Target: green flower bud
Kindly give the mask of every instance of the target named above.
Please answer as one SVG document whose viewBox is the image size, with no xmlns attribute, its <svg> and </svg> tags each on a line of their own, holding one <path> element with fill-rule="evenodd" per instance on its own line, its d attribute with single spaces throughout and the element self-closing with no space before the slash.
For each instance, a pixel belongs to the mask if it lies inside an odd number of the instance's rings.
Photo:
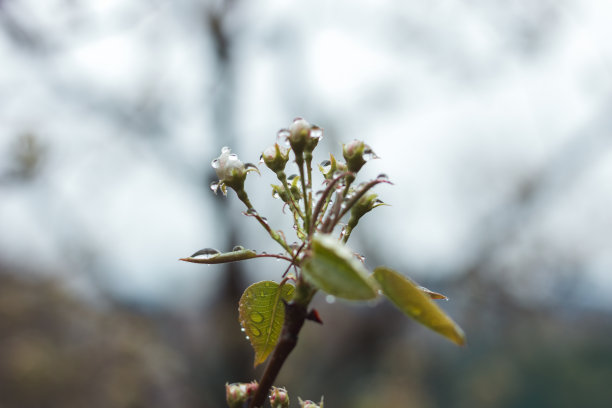
<svg viewBox="0 0 612 408">
<path fill-rule="evenodd" d="M 343 155 L 345 159 L 347 164 L 348 170 L 354 173 L 358 172 L 365 163 L 370 159 L 378 158 L 371 148 L 362 141 L 355 140 L 351 142 L 343 145 Z"/>
<path fill-rule="evenodd" d="M 297 158 L 299 159 L 304 151 L 307 153 L 311 153 L 321 139 L 324 131 L 319 127 L 311 124 L 302 118 L 296 118 L 289 128 L 289 133 L 288 140 Z"/>
<path fill-rule="evenodd" d="M 370 194 L 366 194 L 359 199 L 354 205 L 351 209 L 351 215 L 347 224 L 348 228 L 351 229 L 355 228 L 361 218 L 367 213 L 373 209 L 379 206 L 384 205 L 388 205 L 379 199 L 377 194 L 374 193 Z"/>
<path fill-rule="evenodd" d="M 270 391 L 269 398 L 272 408 L 289 408 L 290 403 L 288 394 L 286 389 L 282 388 L 272 387 L 272 390 Z"/>
<path fill-rule="evenodd" d="M 263 161 L 269 169 L 276 173 L 283 171 L 289 158 L 289 150 L 285 148 L 281 147 L 276 142 L 276 144 L 265 149 L 262 155 L 262 159 Z"/>
</svg>

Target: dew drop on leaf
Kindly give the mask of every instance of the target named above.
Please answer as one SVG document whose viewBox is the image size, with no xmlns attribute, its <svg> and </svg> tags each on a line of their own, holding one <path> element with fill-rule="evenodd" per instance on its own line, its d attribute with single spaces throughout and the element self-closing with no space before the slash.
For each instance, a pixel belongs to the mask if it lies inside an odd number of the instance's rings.
<svg viewBox="0 0 612 408">
<path fill-rule="evenodd" d="M 256 311 L 255 311 L 250 314 L 250 318 L 253 322 L 257 323 L 261 323 L 264 319 L 263 315 L 260 313 Z"/>
<path fill-rule="evenodd" d="M 210 189 L 216 194 L 217 194 L 220 184 L 218 181 L 213 181 L 210 185 Z"/>
<path fill-rule="evenodd" d="M 216 249 L 212 248 L 205 248 L 198 251 L 191 255 L 191 257 L 198 257 L 209 258 L 220 254 L 220 251 Z"/>
<path fill-rule="evenodd" d="M 214 159 L 211 163 L 212 167 L 216 169 L 220 167 L 220 160 L 218 159 Z"/>
<path fill-rule="evenodd" d="M 377 179 L 382 180 L 388 180 L 389 178 L 387 174 L 383 173 L 382 173 L 377 176 Z"/>
<path fill-rule="evenodd" d="M 234 246 L 232 250 L 233 252 L 237 251 L 241 251 L 245 249 L 243 246 L 237 245 L 238 246 Z"/>
<path fill-rule="evenodd" d="M 249 328 L 251 335 L 255 337 L 259 337 L 261 335 L 261 331 L 255 326 L 251 325 Z"/>
<path fill-rule="evenodd" d="M 229 147 L 225 146 L 223 148 L 222 146 L 221 152 L 222 154 L 227 153 L 229 153 L 231 149 Z"/>
</svg>

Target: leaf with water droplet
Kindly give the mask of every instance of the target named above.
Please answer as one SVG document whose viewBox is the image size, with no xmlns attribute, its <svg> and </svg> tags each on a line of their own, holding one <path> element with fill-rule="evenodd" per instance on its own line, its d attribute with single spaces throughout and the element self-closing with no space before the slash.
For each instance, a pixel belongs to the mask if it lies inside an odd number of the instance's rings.
<svg viewBox="0 0 612 408">
<path fill-rule="evenodd" d="M 201 256 L 205 257 L 211 257 L 216 256 L 220 254 L 220 251 L 216 249 L 212 248 L 205 248 L 195 252 L 195 253 L 190 256 L 193 257 Z"/>
<path fill-rule="evenodd" d="M 239 303 L 239 321 L 250 341 L 255 352 L 255 358 L 254 365 L 256 366 L 264 362 L 269 355 L 274 349 L 278 341 L 284 321 L 285 311 L 283 301 L 291 301 L 294 291 L 294 286 L 287 284 L 281 286 L 277 283 L 272 281 L 262 281 L 249 286 L 244 292 Z"/>
<path fill-rule="evenodd" d="M 210 264 L 216 264 L 240 261 L 257 257 L 256 252 L 242 247 L 235 247 L 233 251 L 224 253 L 212 248 L 206 248 L 198 251 L 189 257 L 183 258 L 179 260 L 193 263 Z"/>
<path fill-rule="evenodd" d="M 465 335 L 462 329 L 433 302 L 428 295 L 409 279 L 395 271 L 385 267 L 379 267 L 374 270 L 373 276 L 381 286 L 383 294 L 405 314 L 454 342 L 459 345 L 465 345 Z"/>
<path fill-rule="evenodd" d="M 371 279 L 368 272 L 362 264 L 354 258 L 351 252 L 341 243 L 329 235 L 318 234 L 313 237 L 312 244 L 312 256 L 303 266 L 303 272 L 305 277 L 320 289 L 331 295 L 341 298 L 355 300 L 365 300 L 377 297 L 377 283 Z"/>
</svg>

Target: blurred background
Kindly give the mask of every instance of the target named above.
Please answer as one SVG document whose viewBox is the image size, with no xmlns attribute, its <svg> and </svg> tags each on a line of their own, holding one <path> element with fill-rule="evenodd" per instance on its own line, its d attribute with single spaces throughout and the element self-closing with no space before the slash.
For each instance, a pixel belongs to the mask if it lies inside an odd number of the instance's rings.
<svg viewBox="0 0 612 408">
<path fill-rule="evenodd" d="M 385 172 L 395 184 L 376 190 L 387 204 L 365 218 L 350 239 L 351 248 L 363 254 L 368 268 L 384 264 L 451 298 L 440 305 L 467 331 L 468 345 L 461 349 L 408 319 L 387 303 L 368 306 L 314 299 L 325 325 L 308 324 L 276 383 L 289 388 L 291 396 L 318 400 L 322 394 L 328 407 L 612 407 L 612 91 L 612 6 L 604 0 L 433 0 L 425 2 L 374 1 L 116 0 L 0 0 L 0 407 L 223 407 L 225 382 L 250 381 L 262 373 L 252 367 L 253 352 L 240 331 L 236 307 L 243 289 L 258 279 L 279 279 L 283 264 L 259 259 L 227 266 L 181 264 L 176 260 L 206 246 L 227 250 L 239 244 L 261 251 L 279 250 L 254 220 L 245 217 L 232 191 L 227 198 L 213 195 L 208 185 L 216 178 L 210 164 L 226 144 L 246 162 L 257 162 L 262 151 L 275 141 L 276 132 L 299 115 L 324 128 L 324 139 L 315 152 L 317 162 L 341 151 L 341 142 L 365 140 L 382 159 L 369 162 L 360 175 L 363 179 Z M 277 228 L 291 231 L 280 202 L 270 196 L 271 173 L 262 167 L 262 177 L 250 175 L 246 187 L 256 208 Z"/>
</svg>

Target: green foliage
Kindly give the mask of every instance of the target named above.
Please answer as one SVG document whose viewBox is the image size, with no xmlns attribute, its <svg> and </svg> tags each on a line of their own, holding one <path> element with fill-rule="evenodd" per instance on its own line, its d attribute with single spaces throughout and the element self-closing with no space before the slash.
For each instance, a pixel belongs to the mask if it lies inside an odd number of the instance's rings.
<svg viewBox="0 0 612 408">
<path fill-rule="evenodd" d="M 249 286 L 242 295 L 239 304 L 239 319 L 243 329 L 248 337 L 255 352 L 254 366 L 263 363 L 274 348 L 280 335 L 285 315 L 283 301 L 288 302 L 293 296 L 294 286 L 287 284 L 280 285 L 272 281 L 262 281 Z"/>
<path fill-rule="evenodd" d="M 395 271 L 385 267 L 379 267 L 374 270 L 374 276 L 381 286 L 382 291 L 386 297 L 394 303 L 401 311 L 424 325 L 437 332 L 459 345 L 465 345 L 465 336 L 460 327 L 437 306 L 431 299 L 431 295 L 424 292 L 424 288 L 420 288 L 407 278 Z"/>
<path fill-rule="evenodd" d="M 465 344 L 465 336 L 459 327 L 431 300 L 446 297 L 421 287 L 391 269 L 379 267 L 372 274 L 363 266 L 362 258 L 344 246 L 361 218 L 384 203 L 370 190 L 380 184 L 392 184 L 383 173 L 373 180 L 356 184 L 357 174 L 368 161 L 379 157 L 364 142 L 356 140 L 344 145 L 342 153 L 346 162 L 338 162 L 333 155 L 318 166 L 324 180 L 324 189 L 313 194 L 313 152 L 323 135 L 322 129 L 298 117 L 289 128 L 279 131 L 276 143 L 262 152 L 261 161 L 276 175 L 281 185 L 272 185 L 272 196 L 281 200 L 290 211 L 296 236 L 300 242 L 289 243 L 285 233 L 272 228 L 253 206 L 244 187 L 247 174 L 259 171 L 255 165 L 243 162 L 226 147 L 222 148 L 221 155 L 211 162 L 219 179 L 210 185 L 215 193 L 220 189 L 225 196 L 229 187 L 247 207 L 245 214 L 259 222 L 273 240 L 283 248 L 283 254 L 261 254 L 239 247 L 226 254 L 206 247 L 181 261 L 210 264 L 238 261 L 262 257 L 274 257 L 289 262 L 280 284 L 271 281 L 259 282 L 246 289 L 241 299 L 239 308 L 240 322 L 255 351 L 255 366 L 265 361 L 273 353 L 259 388 L 244 386 L 255 395 L 242 395 L 242 388 L 231 387 L 233 398 L 246 398 L 252 407 L 261 406 L 284 361 L 297 342 L 297 336 L 306 319 L 320 322 L 317 311 L 307 310 L 314 295 L 320 290 L 343 299 L 354 300 L 370 300 L 382 293 L 407 315 L 458 344 Z M 284 171 L 292 153 L 298 174 L 287 177 Z"/>
<path fill-rule="evenodd" d="M 345 246 L 329 235 L 317 234 L 312 238 L 312 256 L 302 265 L 302 270 L 307 280 L 323 291 L 340 298 L 355 300 L 366 300 L 375 298 L 377 294 L 377 284 L 368 277 L 368 272 L 364 267 Z"/>
<path fill-rule="evenodd" d="M 233 251 L 224 253 L 222 253 L 214 249 L 208 248 L 198 251 L 189 257 L 181 258 L 179 260 L 193 263 L 212 264 L 218 264 L 245 260 L 257 257 L 257 255 L 255 251 L 236 246 Z"/>
</svg>

